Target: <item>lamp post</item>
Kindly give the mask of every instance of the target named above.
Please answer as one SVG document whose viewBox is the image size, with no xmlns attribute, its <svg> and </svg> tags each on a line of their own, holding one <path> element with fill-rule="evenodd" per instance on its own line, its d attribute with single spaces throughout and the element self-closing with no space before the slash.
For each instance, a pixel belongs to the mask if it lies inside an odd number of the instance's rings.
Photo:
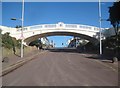
<svg viewBox="0 0 120 88">
<path fill-rule="evenodd" d="M 24 24 L 24 0 L 22 0 L 22 18 L 21 19 L 11 18 L 11 20 L 21 20 L 22 22 L 21 35 L 21 55 L 20 55 L 22 59 L 23 57 L 23 36 Z"/>
<path fill-rule="evenodd" d="M 21 58 L 23 58 L 23 36 L 24 24 L 24 0 L 22 0 L 22 24 L 21 37 Z"/>
<path fill-rule="evenodd" d="M 101 33 L 102 29 L 101 28 L 101 1 L 99 0 L 99 22 L 100 34 L 100 57 L 102 54 L 102 44 Z"/>
</svg>

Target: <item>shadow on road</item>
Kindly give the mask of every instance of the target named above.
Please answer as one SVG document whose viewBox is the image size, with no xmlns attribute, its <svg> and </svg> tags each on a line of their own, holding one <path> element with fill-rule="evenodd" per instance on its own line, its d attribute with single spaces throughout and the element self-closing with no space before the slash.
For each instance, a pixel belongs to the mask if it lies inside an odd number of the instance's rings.
<svg viewBox="0 0 120 88">
<path fill-rule="evenodd" d="M 97 55 L 86 56 L 86 58 L 91 59 L 95 59 L 100 60 L 105 63 L 113 63 L 111 58 L 109 56 L 109 58 L 103 55 L 103 56 L 98 55 L 100 54 L 95 54 Z"/>
<path fill-rule="evenodd" d="M 104 57 L 106 56 L 101 56 L 97 53 L 93 52 L 89 52 L 85 51 L 84 52 L 80 52 L 75 48 L 53 48 L 51 49 L 47 49 L 48 51 L 53 52 L 59 52 L 72 53 L 78 53 L 82 55 L 84 55 L 82 56 L 89 59 L 93 59 L 100 60 L 103 62 L 108 63 L 112 63 L 110 58 Z"/>
<path fill-rule="evenodd" d="M 65 52 L 68 53 L 66 52 L 71 53 L 80 53 L 76 51 L 78 50 L 75 48 L 54 48 L 52 49 L 47 49 L 51 52 Z"/>
<path fill-rule="evenodd" d="M 90 56 L 85 58 L 94 59 L 99 59 L 99 57 L 97 56 Z"/>
<path fill-rule="evenodd" d="M 14 54 L 15 55 L 19 57 L 20 57 L 20 55 Z"/>
</svg>

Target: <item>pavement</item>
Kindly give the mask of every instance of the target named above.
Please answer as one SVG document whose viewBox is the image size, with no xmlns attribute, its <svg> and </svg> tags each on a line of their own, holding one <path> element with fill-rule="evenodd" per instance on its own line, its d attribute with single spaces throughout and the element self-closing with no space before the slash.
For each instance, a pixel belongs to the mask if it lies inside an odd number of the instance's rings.
<svg viewBox="0 0 120 88">
<path fill-rule="evenodd" d="M 8 74 L 3 76 L 3 86 L 117 86 L 118 84 L 118 73 L 117 69 L 113 69 L 105 63 L 95 59 L 89 58 L 92 55 L 83 54 L 72 52 L 68 52 L 56 51 L 52 50 L 42 54 L 39 53 L 33 60 L 28 63 L 24 64 L 24 65 Z"/>
</svg>

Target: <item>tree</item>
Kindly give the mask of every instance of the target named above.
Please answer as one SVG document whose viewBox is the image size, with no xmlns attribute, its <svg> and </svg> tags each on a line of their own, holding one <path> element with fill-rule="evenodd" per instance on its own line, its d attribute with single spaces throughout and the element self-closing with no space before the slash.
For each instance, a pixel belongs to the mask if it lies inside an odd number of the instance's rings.
<svg viewBox="0 0 120 88">
<path fill-rule="evenodd" d="M 12 37 L 8 34 L 11 34 L 7 32 L 8 33 L 2 34 L 2 46 L 9 49 L 17 47 L 18 48 L 20 48 L 21 44 L 20 43 L 21 41 L 20 40 L 16 40 L 16 38 Z"/>
<path fill-rule="evenodd" d="M 120 1 L 118 2 L 116 2 L 112 5 L 114 6 L 109 7 L 109 19 L 111 23 L 115 30 L 116 35 L 118 35 L 119 31 L 120 17 Z"/>
<path fill-rule="evenodd" d="M 42 43 L 38 40 L 34 40 L 36 41 L 32 41 L 29 45 L 29 46 L 33 46 L 40 47 L 41 46 L 42 48 Z"/>
<path fill-rule="evenodd" d="M 13 44 L 12 37 L 9 36 L 9 33 L 6 33 L 2 35 L 2 46 L 9 49 L 13 47 Z"/>
<path fill-rule="evenodd" d="M 111 24 L 113 27 L 115 31 L 115 35 L 116 33 L 115 38 L 116 42 L 115 40 L 116 44 L 116 49 L 115 47 L 116 51 L 116 55 L 118 58 L 118 54 L 119 48 L 118 49 L 119 43 L 119 38 L 120 32 L 119 34 L 120 27 L 119 29 L 120 25 L 119 27 L 120 21 L 120 1 L 118 2 L 114 2 L 113 6 L 109 7 L 109 20 L 111 23 Z"/>
<path fill-rule="evenodd" d="M 22 26 L 18 25 L 17 24 L 15 28 L 22 28 Z"/>
</svg>

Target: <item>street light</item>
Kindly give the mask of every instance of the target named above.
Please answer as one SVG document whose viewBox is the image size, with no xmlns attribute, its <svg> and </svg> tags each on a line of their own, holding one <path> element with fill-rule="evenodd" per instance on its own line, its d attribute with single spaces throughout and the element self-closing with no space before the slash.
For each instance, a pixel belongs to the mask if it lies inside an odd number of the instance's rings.
<svg viewBox="0 0 120 88">
<path fill-rule="evenodd" d="M 102 54 L 102 44 L 101 33 L 102 29 L 101 28 L 101 1 L 99 0 L 99 22 L 100 34 L 100 57 Z"/>
<path fill-rule="evenodd" d="M 21 19 L 11 18 L 11 20 L 21 20 L 22 22 L 21 37 L 21 58 L 23 58 L 23 36 L 24 24 L 24 0 L 22 0 L 22 18 Z"/>
</svg>

